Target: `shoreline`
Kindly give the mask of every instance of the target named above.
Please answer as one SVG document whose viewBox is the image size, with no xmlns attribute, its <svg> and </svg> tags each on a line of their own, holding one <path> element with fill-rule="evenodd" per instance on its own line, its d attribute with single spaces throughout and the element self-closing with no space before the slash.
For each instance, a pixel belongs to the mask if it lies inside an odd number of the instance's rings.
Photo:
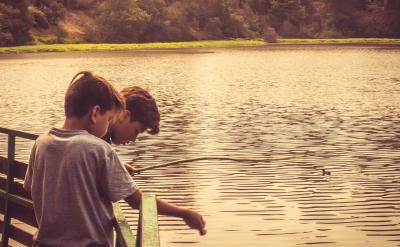
<svg viewBox="0 0 400 247">
<path fill-rule="evenodd" d="M 270 43 L 266 42 L 261 39 L 246 40 L 242 39 L 228 40 L 219 40 L 176 42 L 138 43 L 120 44 L 94 44 L 90 43 L 80 44 L 60 44 L 38 45 L 31 45 L 8 47 L 0 47 L 0 54 L 38 53 L 41 52 L 61 52 L 84 51 L 116 51 L 139 50 L 162 50 L 185 49 L 210 48 L 250 47 L 255 47 L 285 45 L 396 45 L 400 45 L 400 39 L 382 38 L 347 38 L 343 39 L 278 39 L 276 43 Z"/>
</svg>

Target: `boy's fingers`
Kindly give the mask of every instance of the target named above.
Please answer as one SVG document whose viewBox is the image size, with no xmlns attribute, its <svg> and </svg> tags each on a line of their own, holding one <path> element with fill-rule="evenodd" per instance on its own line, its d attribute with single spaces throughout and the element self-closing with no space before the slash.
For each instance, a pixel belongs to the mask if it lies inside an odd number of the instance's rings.
<svg viewBox="0 0 400 247">
<path fill-rule="evenodd" d="M 202 216 L 196 212 L 194 211 L 189 210 L 188 218 L 185 218 L 186 223 L 192 228 L 195 229 L 197 229 L 201 235 L 205 235 L 207 232 L 206 228 L 205 227 L 206 223 Z"/>
<path fill-rule="evenodd" d="M 133 174 L 138 173 L 136 169 L 132 166 L 128 164 L 126 164 L 124 165 L 128 172 L 132 175 L 135 175 Z"/>
<path fill-rule="evenodd" d="M 207 233 L 207 229 L 205 227 L 206 223 L 203 218 L 202 216 L 200 219 L 201 225 L 201 229 L 198 231 L 200 231 L 200 235 L 205 235 Z"/>
<path fill-rule="evenodd" d="M 201 217 L 200 222 L 200 227 L 202 230 L 205 226 L 205 222 Z"/>
</svg>

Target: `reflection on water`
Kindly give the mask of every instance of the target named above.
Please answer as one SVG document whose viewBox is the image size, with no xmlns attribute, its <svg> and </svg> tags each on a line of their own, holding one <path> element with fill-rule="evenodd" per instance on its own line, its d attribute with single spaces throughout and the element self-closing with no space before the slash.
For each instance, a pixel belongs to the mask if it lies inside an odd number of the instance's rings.
<svg viewBox="0 0 400 247">
<path fill-rule="evenodd" d="M 142 136 L 136 144 L 117 148 L 121 158 L 125 162 L 134 162 L 137 167 L 144 167 L 173 160 L 203 156 L 220 156 L 244 158 L 271 158 L 269 162 L 200 161 L 146 172 L 134 178 L 145 191 L 155 191 L 159 196 L 179 205 L 197 209 L 206 216 L 209 234 L 203 238 L 187 228 L 182 222 L 169 217 L 160 217 L 161 241 L 163 246 L 263 246 L 267 243 L 272 246 L 400 246 L 400 151 L 400 93 L 400 49 L 379 47 L 289 46 L 273 48 L 222 49 L 178 52 L 119 52 L 15 55 L 0 57 L 0 89 L 2 93 L 0 109 L 0 125 L 40 134 L 54 125 L 59 126 L 63 119 L 63 95 L 70 79 L 78 70 L 89 69 L 113 81 L 119 89 L 135 83 L 150 90 L 158 100 L 162 116 L 161 132 L 158 137 Z M 26 160 L 31 143 L 17 143 L 19 159 Z M 137 218 L 136 213 L 124 207 L 133 226 Z M 0 153 L 6 150 L 5 137 L 1 136 Z M 329 171 L 330 175 L 323 174 L 322 169 Z"/>
</svg>

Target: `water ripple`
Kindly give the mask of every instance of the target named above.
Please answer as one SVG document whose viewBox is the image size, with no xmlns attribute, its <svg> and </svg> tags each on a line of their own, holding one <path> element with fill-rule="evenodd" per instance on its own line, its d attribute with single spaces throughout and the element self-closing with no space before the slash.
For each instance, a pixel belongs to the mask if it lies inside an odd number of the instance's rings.
<svg viewBox="0 0 400 247">
<path fill-rule="evenodd" d="M 398 176 L 400 169 L 400 93 L 400 50 L 377 47 L 327 46 L 297 47 L 278 48 L 212 49 L 201 52 L 116 52 L 14 55 L 0 58 L 0 88 L 2 95 L 0 110 L 0 126 L 14 128 L 35 133 L 42 133 L 63 122 L 63 96 L 70 79 L 79 70 L 90 69 L 114 82 L 119 89 L 134 84 L 149 89 L 157 100 L 162 114 L 161 131 L 158 137 L 146 135 L 140 137 L 137 143 L 116 148 L 123 162 L 132 162 L 139 168 L 175 160 L 205 156 L 222 156 L 253 159 L 270 158 L 270 162 L 242 163 L 227 161 L 200 161 L 146 172 L 134 178 L 143 190 L 156 192 L 159 197 L 182 206 L 199 210 L 207 220 L 208 236 L 200 237 L 180 220 L 163 216 L 159 217 L 162 246 L 263 246 L 267 243 L 272 246 L 400 246 L 400 180 Z M 26 161 L 33 142 L 18 141 L 18 159 Z M 123 209 L 133 230 L 137 221 L 137 212 L 122 204 Z M 4 154 L 6 147 L 6 137 L 0 134 L 0 153 Z"/>
</svg>

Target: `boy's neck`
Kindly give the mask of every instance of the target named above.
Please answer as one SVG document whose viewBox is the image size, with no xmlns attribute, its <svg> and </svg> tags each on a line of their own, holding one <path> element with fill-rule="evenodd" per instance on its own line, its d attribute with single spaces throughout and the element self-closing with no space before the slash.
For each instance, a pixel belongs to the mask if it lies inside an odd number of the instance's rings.
<svg viewBox="0 0 400 247">
<path fill-rule="evenodd" d="M 84 130 L 89 131 L 90 129 L 88 122 L 85 117 L 80 118 L 72 117 L 70 118 L 66 118 L 63 125 L 62 129 L 69 130 Z"/>
</svg>

